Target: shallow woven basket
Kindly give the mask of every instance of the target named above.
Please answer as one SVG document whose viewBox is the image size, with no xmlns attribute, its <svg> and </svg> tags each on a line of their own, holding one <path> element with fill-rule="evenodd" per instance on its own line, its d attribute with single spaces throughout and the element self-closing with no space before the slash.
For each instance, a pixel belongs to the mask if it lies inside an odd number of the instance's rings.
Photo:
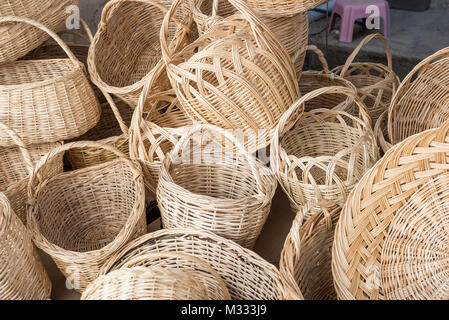
<svg viewBox="0 0 449 320">
<path fill-rule="evenodd" d="M 411 201 L 427 201 L 422 197 L 416 197 L 416 192 L 422 186 L 434 178 L 449 171 L 448 157 L 449 151 L 449 122 L 446 122 L 441 128 L 426 131 L 408 138 L 402 142 L 389 149 L 385 155 L 372 169 L 367 172 L 351 193 L 342 211 L 341 216 L 336 228 L 332 257 L 332 267 L 336 291 L 340 299 L 386 299 L 386 288 L 382 279 L 382 253 L 392 223 L 400 210 Z M 422 233 L 428 230 L 424 219 L 419 221 L 415 220 L 408 220 L 411 225 L 421 221 Z M 438 211 L 431 211 L 435 222 L 434 226 L 445 226 L 438 222 Z M 432 186 L 432 194 L 436 195 L 441 194 Z M 435 244 L 429 230 L 430 243 Z M 422 219 L 427 213 L 423 211 Z M 404 285 L 400 286 L 404 289 L 408 288 Z M 425 281 L 431 281 L 425 276 Z"/>
<path fill-rule="evenodd" d="M 390 141 L 395 144 L 414 134 L 433 128 L 436 128 L 443 124 L 448 118 L 449 106 L 449 46 L 439 51 L 417 64 L 414 69 L 410 72 L 402 82 L 390 105 L 388 119 L 388 132 Z"/>
<path fill-rule="evenodd" d="M 156 194 L 164 228 L 182 227 L 197 228 L 213 232 L 225 238 L 232 240 L 246 248 L 253 248 L 270 212 L 272 199 L 277 187 L 277 181 L 268 168 L 260 161 L 247 152 L 244 146 L 228 131 L 209 125 L 195 125 L 189 131 L 185 133 L 163 162 Z"/>
<path fill-rule="evenodd" d="M 145 195 L 141 168 L 112 146 L 93 142 L 74 142 L 54 149 L 37 164 L 29 183 L 28 190 L 30 206 L 28 212 L 28 227 L 32 233 L 35 244 L 52 257 L 61 271 L 70 282 L 73 288 L 82 292 L 88 284 L 97 278 L 101 264 L 130 240 L 146 233 L 145 208 Z M 99 165 L 57 175 L 40 183 L 36 181 L 39 171 L 55 156 L 73 148 L 103 148 L 118 155 L 119 159 Z"/>
<path fill-rule="evenodd" d="M 176 252 L 157 252 L 137 256 L 126 263 L 119 269 L 100 277 L 87 288 L 83 295 L 82 299 L 109 299 L 128 300 L 138 298 L 156 300 L 229 300 L 230 296 L 226 285 L 219 274 L 208 264 L 201 259 L 190 255 Z M 148 270 L 145 274 L 132 281 L 128 281 L 131 269 Z M 144 263 L 144 267 L 138 266 Z M 122 275 L 125 279 L 119 279 Z"/>
<path fill-rule="evenodd" d="M 51 290 L 51 282 L 43 266 L 29 233 L 26 228 L 14 212 L 8 200 L 4 194 L 0 192 L 0 300 L 44 300 L 50 298 Z"/>
<path fill-rule="evenodd" d="M 12 130 L 0 122 L 0 129 L 8 135 L 16 143 L 16 147 L 0 147 L 0 191 L 4 193 L 8 199 L 13 211 L 17 214 L 21 221 L 26 225 L 27 186 L 29 177 L 34 168 L 34 162 L 36 162 L 49 151 L 56 147 L 61 145 L 61 143 L 51 143 L 39 145 L 25 146 L 21 138 Z M 42 174 L 43 177 L 51 177 L 63 171 L 63 167 L 62 154 L 53 160 L 45 169 Z"/>
<path fill-rule="evenodd" d="M 143 86 L 153 74 L 161 60 L 161 52 L 159 38 L 160 28 L 165 14 L 173 0 L 112 0 L 105 5 L 97 33 L 91 46 L 88 59 L 89 71 L 93 82 L 101 89 L 120 98 L 135 109 Z M 176 20 L 169 27 L 169 35 L 175 51 L 190 41 L 192 24 L 193 20 L 186 3 L 177 11 Z M 155 89 L 165 91 L 171 87 L 165 73 L 161 73 Z"/>
<path fill-rule="evenodd" d="M 291 16 L 299 13 L 303 13 L 315 8 L 326 2 L 326 0 L 244 0 L 259 16 L 277 18 L 287 16 Z"/>
<path fill-rule="evenodd" d="M 291 229 L 287 237 L 281 254 L 280 265 L 280 270 L 282 286 L 281 295 L 286 299 L 327 300 L 335 300 L 337 297 L 334 287 L 331 266 L 331 255 L 335 226 L 339 218 L 341 211 L 341 207 L 337 205 L 332 205 L 328 208 L 324 203 L 319 204 L 320 210 L 314 214 L 313 208 L 317 206 L 308 204 L 301 208 L 293 222 Z M 303 223 L 305 216 L 313 215 L 304 224 Z"/>
<path fill-rule="evenodd" d="M 261 19 L 276 36 L 286 49 L 293 61 L 298 77 L 301 75 L 306 52 L 306 48 L 308 40 L 308 34 L 309 28 L 307 12 L 305 11 L 292 16 L 285 17 L 285 16 L 273 18 L 261 17 Z M 202 35 L 210 28 L 210 26 L 223 18 L 229 17 L 237 11 L 235 7 L 227 0 L 193 0 L 192 11 L 194 19 L 198 28 L 199 34 Z"/>
<path fill-rule="evenodd" d="M 342 87 L 330 87 L 316 90 L 304 96 L 294 104 L 282 118 L 277 127 L 271 144 L 270 161 L 272 168 L 289 199 L 292 208 L 295 212 L 310 201 L 320 202 L 326 201 L 336 204 L 343 203 L 352 189 L 365 172 L 378 160 L 378 151 L 376 141 L 370 125 L 370 120 L 365 108 L 359 97 L 352 90 Z M 304 113 L 303 118 L 292 117 L 306 102 L 323 94 L 334 94 L 346 94 L 349 98 L 348 103 L 354 103 L 358 106 L 361 118 L 355 117 L 344 111 L 339 110 L 317 109 Z"/>
<path fill-rule="evenodd" d="M 69 6 L 75 5 L 79 8 L 79 0 L 35 0 L 31 1 L 15 0 L 5 0 L 0 2 L 0 17 L 13 16 L 23 17 L 35 20 L 43 24 L 50 29 L 56 31 L 64 27 L 69 16 L 66 10 Z M 48 39 L 48 34 L 29 25 L 7 24 L 0 26 L 0 63 L 15 61 L 37 47 Z"/>
<path fill-rule="evenodd" d="M 20 135 L 26 144 L 47 143 L 70 139 L 82 135 L 90 129 L 97 123 L 100 116 L 100 110 L 98 101 L 86 77 L 85 68 L 74 55 L 63 41 L 53 32 L 40 23 L 25 18 L 13 17 L 0 17 L 0 25 L 13 22 L 18 25 L 35 27 L 46 32 L 63 48 L 69 59 L 60 59 L 19 61 L 4 63 L 0 63 L 0 120 Z M 13 142 L 0 130 L 0 146 L 10 146 Z"/>
<path fill-rule="evenodd" d="M 382 113 L 387 110 L 396 91 L 399 85 L 399 79 L 392 69 L 392 55 L 387 40 L 380 34 L 371 34 L 362 40 L 349 57 L 344 65 L 334 68 L 332 72 L 351 82 L 357 87 L 359 95 L 366 106 L 370 116 L 374 124 Z M 384 44 L 387 58 L 387 65 L 369 62 L 354 62 L 354 60 L 362 48 L 373 39 L 378 39 Z"/>
<path fill-rule="evenodd" d="M 275 267 L 253 252 L 238 245 L 234 242 L 205 231 L 175 228 L 177 229 L 165 229 L 145 235 L 131 242 L 122 250 L 109 259 L 102 268 L 101 274 L 105 274 L 111 271 L 125 266 L 128 262 L 132 262 L 147 254 L 152 254 L 160 252 L 178 252 L 194 256 L 204 261 L 217 271 L 225 283 L 233 300 L 279 300 L 279 289 L 280 285 L 279 272 Z M 147 259 L 143 258 L 132 266 L 149 266 L 154 265 L 154 259 Z"/>
<path fill-rule="evenodd" d="M 345 87 L 357 92 L 357 90 L 352 83 L 329 71 L 328 63 L 324 55 L 320 49 L 313 45 L 306 46 L 306 51 L 315 53 L 322 65 L 323 70 L 319 71 L 311 70 L 303 71 L 299 80 L 299 88 L 302 95 L 304 95 L 318 89 L 325 87 L 338 86 Z M 306 112 L 320 108 L 326 108 L 330 109 L 337 108 L 340 104 L 348 99 L 347 95 L 334 93 L 332 94 L 323 94 L 306 102 L 304 108 Z M 350 110 L 344 110 L 351 113 L 352 106 L 346 102 L 343 107 Z"/>
<path fill-rule="evenodd" d="M 383 153 L 384 155 L 392 146 L 393 145 L 389 142 L 388 131 L 388 111 L 385 111 L 378 119 L 375 125 L 374 129 L 374 133 L 377 139 L 378 145 Z"/>
<path fill-rule="evenodd" d="M 161 45 L 163 58 L 166 63 L 169 77 L 184 112 L 197 122 L 212 124 L 227 129 L 238 129 L 243 130 L 248 140 L 245 144 L 251 153 L 267 146 L 270 140 L 270 134 L 282 115 L 299 96 L 299 90 L 293 65 L 290 57 L 276 37 L 260 19 L 256 17 L 242 0 L 229 0 L 239 13 L 214 24 L 208 31 L 193 43 L 176 52 L 168 48 L 168 27 L 174 11 L 183 1 L 176 0 L 165 17 L 161 31 Z"/>
</svg>

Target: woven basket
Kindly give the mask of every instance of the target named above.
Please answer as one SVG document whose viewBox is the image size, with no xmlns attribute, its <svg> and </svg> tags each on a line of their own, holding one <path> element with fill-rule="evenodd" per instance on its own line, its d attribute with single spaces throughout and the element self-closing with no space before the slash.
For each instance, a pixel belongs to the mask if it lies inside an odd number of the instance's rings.
<svg viewBox="0 0 449 320">
<path fill-rule="evenodd" d="M 201 259 L 186 254 L 175 252 L 157 252 L 137 256 L 129 261 L 119 269 L 100 277 L 88 287 L 83 294 L 82 299 L 102 299 L 129 300 L 139 298 L 154 300 L 229 300 L 230 296 L 226 285 L 219 274 L 208 264 Z M 148 270 L 145 274 L 133 281 L 127 281 L 132 273 L 128 272 L 133 269 L 142 270 Z M 143 262 L 145 263 L 145 267 L 139 266 Z M 125 277 L 121 280 L 119 276 Z"/>
<path fill-rule="evenodd" d="M 157 199 L 161 214 L 163 224 L 165 228 L 185 227 L 196 228 L 213 232 L 225 238 L 232 240 L 246 248 L 253 248 L 270 212 L 271 204 L 277 185 L 276 179 L 265 165 L 247 152 L 244 146 L 229 132 L 220 128 L 208 125 L 196 125 L 186 132 L 163 162 L 157 189 Z M 227 142 L 222 145 L 222 140 Z"/>
<path fill-rule="evenodd" d="M 374 124 L 382 113 L 388 109 L 392 98 L 396 91 L 399 85 L 399 79 L 392 69 L 392 55 L 387 40 L 380 34 L 372 34 L 363 39 L 346 61 L 345 65 L 334 68 L 332 72 L 337 74 L 351 82 L 357 87 L 359 95 L 366 106 L 370 116 Z M 373 39 L 378 39 L 384 44 L 388 63 L 387 66 L 381 64 L 369 62 L 354 62 L 355 58 L 362 48 Z"/>
<path fill-rule="evenodd" d="M 334 287 L 331 266 L 331 257 L 332 245 L 334 237 L 334 228 L 339 218 L 341 211 L 341 207 L 333 205 L 327 207 L 321 202 L 319 212 L 313 214 L 313 208 L 317 206 L 316 204 L 311 205 L 309 204 L 301 208 L 293 222 L 291 229 L 287 237 L 281 254 L 280 267 L 281 281 L 283 285 L 281 295 L 286 299 L 299 299 L 303 298 L 307 300 L 335 300 L 337 296 Z M 304 217 L 314 214 L 304 224 L 303 223 Z"/>
<path fill-rule="evenodd" d="M 326 0 L 244 0 L 252 9 L 256 13 L 260 16 L 264 17 L 268 17 L 277 18 L 286 16 L 286 17 L 294 15 L 300 13 L 304 13 L 312 9 L 317 7 L 326 2 Z"/>
<path fill-rule="evenodd" d="M 164 15 L 173 0 L 112 0 L 105 5 L 97 33 L 89 51 L 88 63 L 92 81 L 101 89 L 120 98 L 135 109 L 143 86 L 153 74 L 161 60 L 161 52 L 159 40 L 159 34 Z M 186 5 L 182 5 L 176 12 L 177 20 L 169 25 L 169 35 L 175 50 L 180 48 L 188 42 L 191 35 L 191 28 L 193 20 Z M 171 87 L 165 73 L 161 73 L 155 89 L 165 91 Z"/>
<path fill-rule="evenodd" d="M 392 146 L 393 145 L 389 142 L 388 131 L 388 111 L 385 111 L 378 119 L 375 125 L 374 129 L 374 133 L 377 139 L 378 144 L 381 149 L 384 155 Z"/>
<path fill-rule="evenodd" d="M 449 95 L 449 46 L 435 53 L 421 62 L 406 76 L 392 100 L 389 110 L 388 121 L 388 130 L 390 141 L 395 144 L 414 134 L 433 128 L 439 127 L 448 119 Z"/>
<path fill-rule="evenodd" d="M 330 72 L 326 58 L 320 49 L 313 45 L 308 45 L 306 51 L 315 53 L 322 65 L 323 70 L 319 71 L 311 70 L 303 71 L 299 80 L 299 88 L 302 95 L 304 95 L 318 89 L 326 87 L 337 86 L 345 87 L 357 92 L 357 90 L 352 83 Z M 304 108 L 306 112 L 310 111 L 314 109 L 323 108 L 331 109 L 336 108 L 348 99 L 347 95 L 334 93 L 332 94 L 323 94 L 306 102 Z M 350 108 L 350 110 L 344 110 L 352 114 L 352 107 L 348 102 L 343 105 L 346 109 Z"/>
<path fill-rule="evenodd" d="M 26 214 L 27 192 L 28 177 L 32 172 L 34 168 L 34 162 L 36 162 L 49 151 L 56 147 L 61 145 L 61 143 L 51 143 L 40 145 L 25 146 L 21 138 L 12 130 L 0 122 L 0 129 L 8 135 L 16 143 L 17 147 L 0 147 L 0 190 L 5 194 L 8 199 L 13 211 L 17 214 L 21 221 L 26 225 Z M 63 171 L 62 155 L 53 160 L 45 169 L 42 174 L 43 177 L 51 177 Z"/>
<path fill-rule="evenodd" d="M 300 77 L 302 70 L 306 52 L 306 48 L 308 40 L 308 34 L 309 28 L 307 12 L 303 12 L 292 16 L 271 18 L 261 17 L 261 19 L 276 36 L 286 49 L 293 61 L 297 76 Z M 209 29 L 211 25 L 223 18 L 227 18 L 238 11 L 228 0 L 216 0 L 212 1 L 206 0 L 195 0 L 192 5 L 192 13 L 201 36 Z"/>
<path fill-rule="evenodd" d="M 0 192 L 0 300 L 42 300 L 50 298 L 51 290 L 51 283 L 38 255 L 35 247 L 32 242 L 31 237 L 26 228 L 14 212 L 8 200 L 4 194 Z"/>
<path fill-rule="evenodd" d="M 13 16 L 17 16 L 35 20 L 43 24 L 50 29 L 56 31 L 65 26 L 69 14 L 66 12 L 66 8 L 72 5 L 79 6 L 79 0 L 35 0 L 31 1 L 15 0 L 8 0 L 0 2 L 0 17 Z M 7 24 L 0 27 L 0 63 L 15 61 L 37 47 L 49 38 L 47 33 L 34 28 L 30 25 Z"/>
<path fill-rule="evenodd" d="M 378 151 L 376 142 L 365 107 L 358 96 L 352 90 L 341 87 L 330 87 L 316 90 L 304 96 L 294 104 L 282 118 L 277 127 L 271 144 L 270 161 L 273 170 L 290 200 L 293 211 L 297 211 L 304 205 L 311 201 L 319 202 L 326 201 L 336 204 L 343 203 L 352 189 L 365 172 L 373 165 L 378 158 Z M 301 118 L 291 117 L 308 101 L 323 94 L 334 94 L 346 94 L 354 104 L 358 105 L 362 119 L 358 118 L 340 110 L 318 109 L 307 112 Z"/>
<path fill-rule="evenodd" d="M 166 63 L 169 77 L 184 112 L 197 122 L 216 125 L 225 129 L 242 129 L 248 140 L 244 145 L 252 152 L 265 147 L 269 144 L 271 132 L 282 115 L 299 96 L 299 90 L 291 58 L 267 26 L 256 17 L 242 0 L 229 0 L 236 8 L 239 14 L 233 15 L 214 25 L 203 35 L 193 43 L 176 52 L 168 48 L 168 26 L 174 12 L 183 0 L 176 0 L 164 19 L 161 31 L 161 45 L 163 58 Z"/>
<path fill-rule="evenodd" d="M 449 150 L 449 121 L 440 128 L 426 131 L 408 138 L 399 144 L 393 146 L 375 166 L 367 172 L 351 193 L 342 211 L 341 216 L 336 228 L 332 257 L 332 267 L 336 291 L 340 299 L 387 299 L 382 276 L 383 269 L 381 263 L 382 252 L 392 223 L 399 211 L 410 201 L 426 201 L 423 197 L 416 198 L 416 192 L 420 187 L 434 178 L 449 171 L 449 167 L 447 162 Z M 438 223 L 438 211 L 434 211 L 436 225 L 445 225 Z M 427 225 L 421 224 L 422 231 L 427 231 Z M 430 286 L 430 279 L 425 278 L 426 283 Z M 436 189 L 432 187 L 434 194 L 439 194 Z M 429 232 L 430 244 L 433 239 Z M 415 221 L 408 221 L 415 226 Z M 423 210 L 423 218 L 426 213 Z M 408 286 L 402 286 L 405 290 Z"/>
<path fill-rule="evenodd" d="M 139 166 L 127 159 L 125 155 L 113 147 L 94 142 L 74 142 L 54 149 L 37 164 L 29 183 L 28 190 L 30 205 L 28 213 L 28 225 L 36 245 L 52 257 L 61 271 L 71 282 L 73 288 L 81 292 L 85 289 L 88 284 L 97 278 L 99 269 L 103 262 L 130 240 L 146 232 L 145 209 L 145 195 L 142 174 Z M 73 148 L 86 148 L 103 148 L 118 155 L 120 159 L 92 167 L 64 173 L 55 176 L 41 183 L 36 182 L 38 172 L 55 156 Z"/>
<path fill-rule="evenodd" d="M 449 190 L 449 174 L 445 173 L 433 178 L 414 193 L 406 204 L 399 209 L 392 220 L 382 248 L 381 259 L 381 282 L 387 298 L 391 300 L 449 300 L 449 291 L 447 277 L 447 253 L 448 234 L 446 230 L 448 219 L 448 209 L 447 205 Z"/>
<path fill-rule="evenodd" d="M 84 66 L 78 60 L 63 41 L 53 32 L 41 24 L 25 18 L 13 17 L 1 17 L 0 25 L 12 22 L 22 25 L 35 27 L 48 33 L 64 50 L 70 59 L 35 60 L 10 62 L 0 64 L 0 120 L 22 137 L 25 144 L 47 143 L 71 139 L 85 133 L 97 123 L 100 116 L 100 110 L 98 101 L 86 77 Z M 0 131 L 0 146 L 11 146 L 13 141 Z"/>
<path fill-rule="evenodd" d="M 164 229 L 159 231 L 145 235 L 131 242 L 122 250 L 109 259 L 102 267 L 101 274 L 105 274 L 122 267 L 129 262 L 138 259 L 148 253 L 153 254 L 159 252 L 178 252 L 194 256 L 204 261 L 217 271 L 225 283 L 233 300 L 279 300 L 279 291 L 280 285 L 279 272 L 275 267 L 253 252 L 238 245 L 234 242 L 205 231 L 185 229 Z M 149 266 L 154 265 L 154 259 L 141 259 L 140 263 L 136 263 L 132 266 Z"/>
</svg>

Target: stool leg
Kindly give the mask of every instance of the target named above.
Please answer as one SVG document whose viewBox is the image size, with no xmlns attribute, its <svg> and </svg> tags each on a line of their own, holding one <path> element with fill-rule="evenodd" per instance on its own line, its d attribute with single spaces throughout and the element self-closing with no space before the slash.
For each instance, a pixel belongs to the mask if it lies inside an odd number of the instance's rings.
<svg viewBox="0 0 449 320">
<path fill-rule="evenodd" d="M 328 32 L 331 32 L 335 25 L 336 19 L 336 13 L 337 12 L 333 11 L 330 19 Z"/>
<path fill-rule="evenodd" d="M 381 14 L 383 21 L 384 32 L 384 36 L 385 38 L 389 38 L 390 36 L 390 14 L 389 5 L 387 2 L 381 9 Z"/>
<path fill-rule="evenodd" d="M 342 20 L 339 41 L 344 42 L 352 42 L 353 38 L 354 25 L 355 21 L 352 11 L 350 7 L 344 9 L 344 11 L 342 16 Z"/>
</svg>

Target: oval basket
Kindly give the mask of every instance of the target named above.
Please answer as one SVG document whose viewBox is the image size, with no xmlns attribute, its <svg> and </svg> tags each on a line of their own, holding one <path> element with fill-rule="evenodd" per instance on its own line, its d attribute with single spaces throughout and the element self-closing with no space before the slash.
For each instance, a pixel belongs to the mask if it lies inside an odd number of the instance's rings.
<svg viewBox="0 0 449 320">
<path fill-rule="evenodd" d="M 345 65 L 334 68 L 332 72 L 353 83 L 358 90 L 358 93 L 368 110 L 370 116 L 374 124 L 382 113 L 387 110 L 396 91 L 399 85 L 399 79 L 392 69 L 392 55 L 387 41 L 382 35 L 378 34 L 372 34 L 363 39 L 346 61 Z M 369 62 L 354 62 L 354 60 L 363 47 L 374 39 L 378 39 L 384 44 L 388 63 L 386 66 L 382 64 Z"/>
<path fill-rule="evenodd" d="M 80 6 L 79 0 L 35 0 L 31 1 L 15 0 L 8 0 L 0 2 L 0 17 L 13 16 L 23 17 L 37 21 L 41 23 L 52 30 L 57 31 L 65 26 L 67 19 L 71 16 L 66 11 L 69 6 Z M 0 26 L 0 63 L 15 61 L 40 45 L 49 38 L 48 34 L 29 25 L 20 25 L 11 23 Z"/>
<path fill-rule="evenodd" d="M 310 201 L 320 202 L 327 201 L 337 204 L 342 204 L 352 189 L 365 172 L 375 163 L 379 156 L 376 141 L 371 128 L 370 119 L 363 104 L 358 96 L 352 90 L 341 87 L 330 87 L 316 90 L 304 96 L 294 104 L 282 118 L 277 127 L 271 144 L 270 161 L 272 168 L 289 199 L 294 213 Z M 334 94 L 346 94 L 351 104 L 355 103 L 358 107 L 362 118 L 357 118 L 344 111 L 324 109 L 316 109 L 305 113 L 301 118 L 291 117 L 308 101 L 322 94 Z"/>
<path fill-rule="evenodd" d="M 12 17 L 0 17 L 0 25 L 13 22 L 20 25 L 31 26 L 47 32 L 63 49 L 70 59 L 62 59 L 19 61 L 4 63 L 0 63 L 0 120 L 23 138 L 25 144 L 47 143 L 71 139 L 83 134 L 93 127 L 98 122 L 100 115 L 99 103 L 86 77 L 84 66 L 74 55 L 63 41 L 55 33 L 39 23 L 26 18 Z M 13 142 L 0 130 L 0 146 L 10 146 Z"/>
<path fill-rule="evenodd" d="M 87 296 L 91 300 L 106 296 L 111 300 L 113 295 L 115 299 L 123 300 L 123 296 L 128 296 L 130 300 L 134 297 L 143 297 L 144 299 L 159 300 L 229 300 L 230 296 L 226 285 L 219 274 L 208 264 L 201 259 L 193 256 L 177 252 L 157 252 L 139 255 L 130 260 L 119 269 L 112 271 L 105 275 L 100 277 L 88 287 L 83 294 L 82 300 Z M 129 283 L 119 279 L 117 280 L 117 275 L 125 275 L 130 273 L 122 271 L 136 268 L 141 269 L 145 269 L 151 272 L 146 274 L 147 278 L 141 278 L 146 281 L 146 285 L 141 281 L 137 281 Z M 111 288 L 109 280 L 115 282 Z"/>
<path fill-rule="evenodd" d="M 131 242 L 122 250 L 109 259 L 102 268 L 101 274 L 106 274 L 111 271 L 118 269 L 143 255 L 161 252 L 176 252 L 191 255 L 204 261 L 217 271 L 225 283 L 233 300 L 274 300 L 279 299 L 279 289 L 280 285 L 279 272 L 275 267 L 253 252 L 238 245 L 234 242 L 205 231 L 175 228 L 177 229 L 166 229 L 145 235 Z M 140 263 L 136 263 L 132 266 L 142 266 L 153 265 L 155 259 L 141 259 Z"/>
<path fill-rule="evenodd" d="M 404 79 L 392 100 L 389 110 L 388 119 L 388 132 L 390 141 L 395 144 L 414 134 L 433 128 L 439 127 L 448 119 L 449 91 L 449 46 L 439 51 L 420 62 Z"/>
<path fill-rule="evenodd" d="M 183 0 L 176 0 L 164 19 L 161 35 L 162 56 L 167 66 L 167 72 L 183 110 L 191 119 L 204 124 L 212 124 L 227 129 L 243 129 L 248 140 L 245 144 L 251 153 L 265 147 L 269 144 L 271 132 L 282 115 L 299 96 L 299 91 L 295 72 L 291 59 L 286 51 L 266 25 L 257 18 L 242 0 L 229 0 L 239 13 L 228 18 L 214 25 L 202 36 L 194 42 L 177 52 L 168 48 L 168 27 L 173 14 Z"/>
<path fill-rule="evenodd" d="M 271 204 L 277 185 L 276 179 L 265 165 L 247 152 L 244 146 L 229 132 L 220 128 L 208 125 L 195 125 L 185 133 L 164 161 L 162 166 L 156 195 L 161 214 L 163 224 L 165 228 L 185 227 L 196 228 L 213 232 L 225 238 L 232 240 L 246 248 L 253 248 L 270 212 Z"/>
<path fill-rule="evenodd" d="M 131 161 L 122 153 L 112 146 L 93 142 L 74 142 L 54 149 L 37 163 L 29 182 L 28 189 L 30 206 L 28 212 L 28 225 L 36 245 L 52 257 L 61 271 L 71 283 L 73 288 L 82 292 L 88 284 L 97 278 L 100 267 L 105 260 L 129 241 L 146 232 L 145 209 L 145 196 L 143 179 L 140 167 Z M 39 183 L 36 180 L 40 169 L 46 166 L 51 159 L 57 155 L 73 148 L 103 148 L 116 154 L 119 159 L 96 166 L 60 174 Z"/>
<path fill-rule="evenodd" d="M 382 276 L 382 253 L 392 223 L 401 208 L 411 201 L 426 201 L 423 197 L 415 198 L 416 192 L 422 186 L 437 176 L 448 172 L 449 166 L 447 162 L 449 149 L 449 122 L 446 122 L 441 128 L 426 131 L 408 138 L 387 151 L 385 155 L 372 169 L 367 172 L 351 193 L 342 211 L 340 219 L 336 227 L 332 256 L 332 268 L 336 291 L 340 299 L 365 299 L 382 300 L 387 298 Z"/>
<path fill-rule="evenodd" d="M 281 295 L 286 299 L 299 299 L 303 298 L 307 300 L 335 300 L 337 297 L 334 287 L 331 266 L 331 254 L 334 237 L 335 226 L 339 218 L 341 211 L 341 207 L 337 205 L 332 205 L 328 207 L 323 203 L 318 204 L 308 204 L 299 210 L 284 244 L 281 254 L 280 267 L 281 281 L 283 285 Z M 314 213 L 313 207 L 320 207 L 319 211 Z M 304 219 L 308 216 L 312 216 L 307 221 L 303 224 Z"/>
<path fill-rule="evenodd" d="M 169 0 L 111 0 L 104 7 L 98 30 L 89 51 L 88 64 L 92 81 L 101 89 L 120 98 L 134 108 L 136 107 L 140 94 L 145 83 L 153 74 L 161 60 L 161 52 L 159 40 L 160 29 L 165 14 L 173 1 Z M 185 3 L 176 13 L 177 19 L 169 25 L 169 35 L 172 44 L 176 50 L 189 42 L 192 35 L 191 29 L 193 20 Z M 166 91 L 171 87 L 165 73 L 161 73 L 154 90 Z"/>
</svg>

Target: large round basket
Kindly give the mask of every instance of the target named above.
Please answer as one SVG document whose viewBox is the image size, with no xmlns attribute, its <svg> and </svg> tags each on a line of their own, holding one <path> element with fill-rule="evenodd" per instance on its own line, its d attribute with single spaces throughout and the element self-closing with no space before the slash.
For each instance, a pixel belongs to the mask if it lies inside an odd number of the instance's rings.
<svg viewBox="0 0 449 320">
<path fill-rule="evenodd" d="M 375 138 L 371 128 L 370 119 L 363 104 L 357 94 L 348 88 L 340 87 L 330 87 L 316 90 L 304 96 L 294 104 L 282 118 L 277 127 L 271 144 L 270 161 L 272 168 L 289 199 L 294 213 L 310 201 L 320 202 L 329 201 L 335 204 L 343 204 L 352 189 L 365 172 L 377 161 L 379 155 Z M 306 102 L 323 94 L 334 94 L 345 94 L 348 98 L 347 103 L 355 103 L 358 107 L 361 118 L 356 117 L 344 111 L 325 109 L 316 109 L 306 113 L 301 117 L 294 117 L 298 109 L 303 108 Z"/>
<path fill-rule="evenodd" d="M 145 259 L 144 255 L 162 252 L 175 252 L 187 254 L 202 259 L 218 272 L 225 283 L 233 300 L 279 300 L 279 289 L 280 285 L 279 272 L 275 267 L 253 252 L 240 246 L 234 242 L 205 231 L 186 229 L 164 229 L 159 231 L 145 235 L 131 242 L 122 250 L 109 259 L 102 268 L 101 273 L 102 275 L 125 266 L 129 262 L 141 258 L 139 263 L 134 263 L 133 266 L 149 266 L 154 265 L 154 258 Z"/>
<path fill-rule="evenodd" d="M 15 16 L 32 19 L 41 23 L 53 31 L 57 31 L 65 26 L 67 20 L 71 17 L 67 10 L 72 6 L 79 8 L 79 0 L 35 0 L 31 1 L 15 0 L 0 1 L 0 17 Z M 12 23 L 0 26 L 0 63 L 16 61 L 19 58 L 24 56 L 30 51 L 36 48 L 49 38 L 48 34 L 29 25 L 21 25 Z"/>
<path fill-rule="evenodd" d="M 340 299 L 388 299 L 389 286 L 384 283 L 385 269 L 382 265 L 383 253 L 386 247 L 387 240 L 394 236 L 396 245 L 403 243 L 399 238 L 391 234 L 392 224 L 403 207 L 410 203 L 414 203 L 432 200 L 433 196 L 442 195 L 432 183 L 432 195 L 422 197 L 417 192 L 422 186 L 440 175 L 448 172 L 449 167 L 447 162 L 449 149 L 449 121 L 438 129 L 432 129 L 410 137 L 389 149 L 385 155 L 372 169 L 367 172 L 349 196 L 336 228 L 332 257 L 332 267 L 337 294 Z M 414 248 L 410 253 L 423 252 L 430 252 L 425 247 L 437 245 L 439 241 L 433 242 L 434 236 L 428 226 L 427 222 L 435 226 L 444 227 L 444 223 L 439 222 L 440 212 L 432 210 L 432 222 L 424 217 L 429 215 L 427 209 L 419 212 L 422 220 L 409 219 L 407 230 L 417 231 L 417 235 L 426 234 L 426 242 L 420 245 L 423 251 Z M 431 286 L 431 280 L 421 272 L 421 281 Z M 410 273 L 415 278 L 409 283 L 411 287 L 420 280 Z M 410 286 L 402 286 L 402 292 L 406 291 Z M 437 265 L 439 260 L 435 257 L 433 265 Z M 414 270 L 423 266 L 415 265 Z M 421 224 L 416 230 L 416 223 Z M 403 275 L 397 272 L 395 276 Z M 429 269 L 430 274 L 435 272 Z M 412 248 L 406 246 L 402 249 Z M 401 222 L 404 218 L 398 218 Z M 387 272 L 388 277 L 392 274 Z"/>
<path fill-rule="evenodd" d="M 448 118 L 449 98 L 449 46 L 439 51 L 417 64 L 401 83 L 399 88 L 392 100 L 389 110 L 388 119 L 388 132 L 390 141 L 395 144 L 414 134 L 433 128 L 436 128 L 443 124 Z"/>
<path fill-rule="evenodd" d="M 131 161 L 122 153 L 111 146 L 93 142 L 74 142 L 54 149 L 37 164 L 29 183 L 28 189 L 30 206 L 28 212 L 28 225 L 36 245 L 51 256 L 74 289 L 82 292 L 88 284 L 97 278 L 99 270 L 104 261 L 131 240 L 146 232 L 145 209 L 145 196 L 143 179 L 140 167 Z M 49 161 L 57 155 L 73 148 L 103 148 L 118 155 L 119 159 L 99 165 L 60 174 L 41 182 L 37 182 L 40 169 L 46 166 Z"/>
<path fill-rule="evenodd" d="M 185 133 L 164 161 L 161 170 L 157 191 L 157 199 L 161 214 L 163 224 L 165 228 L 183 227 L 198 228 L 213 232 L 223 237 L 234 241 L 244 247 L 252 249 L 268 217 L 271 208 L 271 204 L 277 185 L 276 179 L 265 165 L 247 152 L 244 146 L 228 131 L 209 125 L 195 125 L 189 131 Z"/>
<path fill-rule="evenodd" d="M 61 39 L 52 31 L 40 23 L 29 19 L 10 16 L 12 17 L 0 17 L 0 25 L 7 23 L 12 23 L 23 26 L 30 26 L 47 32 L 62 48 L 70 59 L 57 59 L 20 61 L 0 63 L 0 120 L 19 135 L 27 145 L 41 143 L 47 143 L 71 139 L 82 135 L 94 126 L 100 118 L 100 110 L 98 101 L 92 88 L 86 76 L 85 67 L 75 56 Z M 12 146 L 12 141 L 7 135 L 0 131 L 0 146 Z"/>
</svg>

